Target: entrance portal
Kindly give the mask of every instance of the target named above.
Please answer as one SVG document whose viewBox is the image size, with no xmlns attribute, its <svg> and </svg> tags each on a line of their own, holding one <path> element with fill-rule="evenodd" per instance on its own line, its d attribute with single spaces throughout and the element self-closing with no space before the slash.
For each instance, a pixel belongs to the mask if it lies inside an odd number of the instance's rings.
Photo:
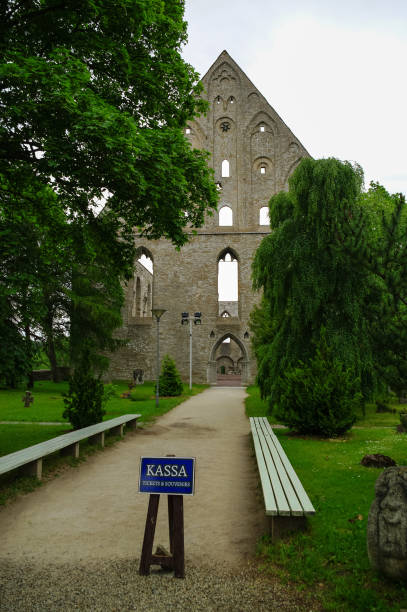
<svg viewBox="0 0 407 612">
<path fill-rule="evenodd" d="M 208 381 L 219 386 L 240 386 L 246 383 L 247 375 L 247 350 L 243 343 L 235 335 L 226 333 L 216 342 L 212 349 L 209 364 Z"/>
</svg>

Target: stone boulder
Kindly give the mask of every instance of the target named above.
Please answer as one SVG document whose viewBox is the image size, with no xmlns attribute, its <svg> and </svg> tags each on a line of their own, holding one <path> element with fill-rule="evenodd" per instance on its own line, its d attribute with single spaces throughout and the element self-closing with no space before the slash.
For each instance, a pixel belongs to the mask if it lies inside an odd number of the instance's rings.
<svg viewBox="0 0 407 612">
<path fill-rule="evenodd" d="M 407 466 L 398 466 L 385 469 L 376 481 L 375 490 L 376 495 L 369 512 L 367 531 L 367 544 L 369 559 L 374 569 L 395 580 L 407 580 Z"/>
<path fill-rule="evenodd" d="M 363 457 L 360 464 L 366 467 L 371 467 L 384 468 L 389 467 L 396 466 L 396 462 L 391 458 L 387 456 L 380 454 L 370 454 Z"/>
</svg>

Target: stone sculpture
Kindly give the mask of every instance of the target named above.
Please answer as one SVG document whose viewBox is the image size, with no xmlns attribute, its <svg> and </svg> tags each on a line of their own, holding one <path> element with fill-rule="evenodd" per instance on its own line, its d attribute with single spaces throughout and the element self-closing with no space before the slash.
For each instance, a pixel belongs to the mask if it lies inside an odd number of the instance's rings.
<svg viewBox="0 0 407 612">
<path fill-rule="evenodd" d="M 390 578 L 405 581 L 407 577 L 407 466 L 398 466 L 385 469 L 376 482 L 375 489 L 376 496 L 371 506 L 368 519 L 367 538 L 368 555 L 373 568 L 381 572 Z"/>
</svg>

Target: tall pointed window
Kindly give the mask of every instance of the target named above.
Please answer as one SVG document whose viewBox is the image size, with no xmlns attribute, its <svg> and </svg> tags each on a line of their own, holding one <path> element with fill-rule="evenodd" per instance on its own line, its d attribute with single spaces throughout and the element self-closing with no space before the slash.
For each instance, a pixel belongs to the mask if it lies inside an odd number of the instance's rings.
<svg viewBox="0 0 407 612">
<path fill-rule="evenodd" d="M 219 302 L 238 302 L 238 261 L 234 253 L 229 249 L 225 249 L 218 258 L 218 298 Z"/>
<path fill-rule="evenodd" d="M 219 213 L 219 226 L 232 226 L 233 224 L 233 213 L 232 209 L 228 206 L 224 206 L 220 208 Z"/>
<path fill-rule="evenodd" d="M 221 172 L 222 170 L 222 176 L 223 178 L 231 176 L 230 175 L 230 166 L 229 161 L 225 159 L 225 160 L 222 161 Z"/>
<path fill-rule="evenodd" d="M 133 284 L 133 291 L 131 311 L 131 316 L 135 317 L 139 319 L 145 317 L 151 317 L 152 299 L 153 273 L 153 263 L 151 253 L 143 247 L 141 249 L 141 254 L 138 259 L 135 268 Z"/>
<path fill-rule="evenodd" d="M 259 218 L 259 224 L 262 225 L 270 225 L 269 212 L 269 208 L 267 207 L 263 207 L 260 209 Z"/>
</svg>

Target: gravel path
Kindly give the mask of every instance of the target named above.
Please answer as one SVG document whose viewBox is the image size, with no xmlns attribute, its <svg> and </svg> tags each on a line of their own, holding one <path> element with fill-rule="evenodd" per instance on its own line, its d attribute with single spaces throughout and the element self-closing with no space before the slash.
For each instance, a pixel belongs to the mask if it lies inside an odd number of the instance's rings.
<svg viewBox="0 0 407 612">
<path fill-rule="evenodd" d="M 244 388 L 210 388 L 185 402 L 160 419 L 152 426 L 126 436 L 123 441 L 91 457 L 78 469 L 70 469 L 0 511 L 0 610 L 14 611 L 95 610 L 283 610 L 310 609 L 298 603 L 298 596 L 272 579 L 261 576 L 254 566 L 255 542 L 267 530 L 251 445 L 249 423 L 244 414 Z M 147 577 L 138 577 L 138 567 L 149 496 L 137 493 L 139 456 L 167 455 L 196 456 L 196 495 L 184 500 L 186 579 L 180 580 L 160 570 Z M 162 496 L 154 542 L 169 548 L 165 496 Z"/>
</svg>

